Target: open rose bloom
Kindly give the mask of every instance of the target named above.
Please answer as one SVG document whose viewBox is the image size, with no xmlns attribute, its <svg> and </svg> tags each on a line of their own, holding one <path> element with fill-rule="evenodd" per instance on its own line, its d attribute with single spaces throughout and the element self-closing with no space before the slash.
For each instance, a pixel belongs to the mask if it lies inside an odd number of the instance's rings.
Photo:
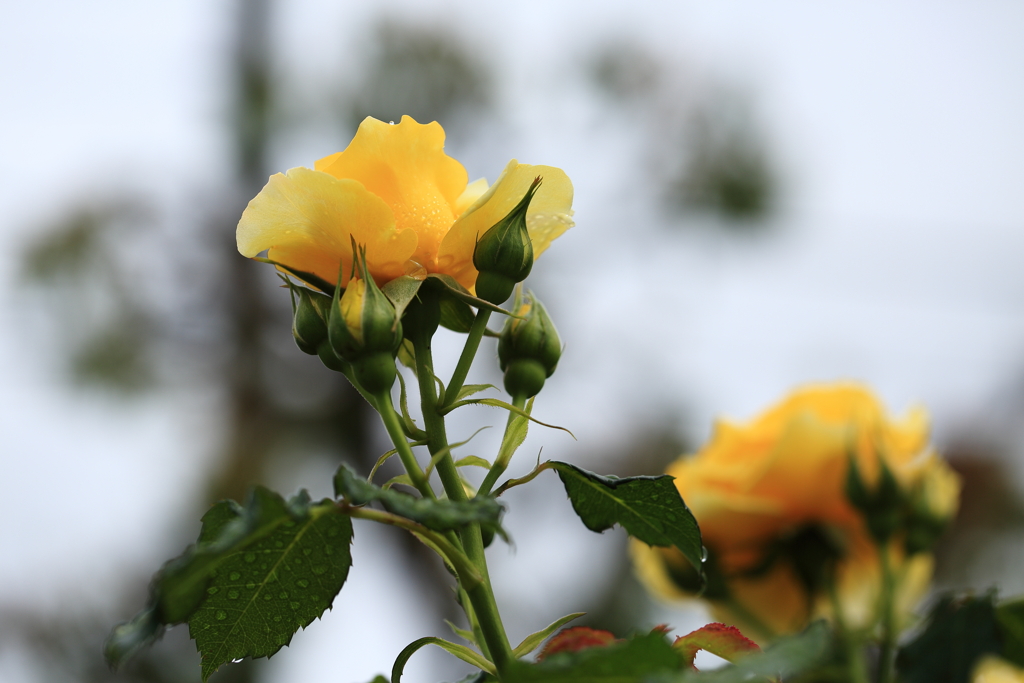
<svg viewBox="0 0 1024 683">
<path fill-rule="evenodd" d="M 420 124 L 406 115 L 397 125 L 366 118 L 347 149 L 317 161 L 314 169 L 296 168 L 274 176 L 244 211 L 236 232 L 238 251 L 250 258 L 268 250 L 267 257 L 295 274 L 311 274 L 325 283 L 346 285 L 352 269 L 352 237 L 358 245 L 365 245 L 368 269 L 379 285 L 403 275 L 423 277 L 431 273 L 448 274 L 472 292 L 478 275 L 472 261 L 477 238 L 497 223 L 523 198 L 536 176 L 543 182 L 530 203 L 526 224 L 537 256 L 572 225 L 572 184 L 564 172 L 556 167 L 524 165 L 512 160 L 490 188 L 484 178 L 470 183 L 464 166 L 444 153 L 445 134 L 439 123 Z"/>
<path fill-rule="evenodd" d="M 814 617 L 831 615 L 831 604 L 824 586 L 808 591 L 807 562 L 825 542 L 835 552 L 837 595 L 846 620 L 852 626 L 869 626 L 876 614 L 881 583 L 878 552 L 861 515 L 846 499 L 845 485 L 850 455 L 854 456 L 869 487 L 879 479 L 879 458 L 883 458 L 904 492 L 916 496 L 934 517 L 948 520 L 956 512 L 960 480 L 929 446 L 927 416 L 920 408 L 899 419 L 892 419 L 868 389 L 854 385 L 812 386 L 798 391 L 747 425 L 719 422 L 709 443 L 695 455 L 677 461 L 667 469 L 696 518 L 711 557 L 711 571 L 716 572 L 727 595 L 708 595 L 717 617 L 760 636 L 795 632 Z M 692 598 L 692 586 L 683 585 L 686 565 L 679 552 L 633 542 L 632 550 L 640 578 L 656 593 L 665 598 Z M 896 570 L 896 612 L 906 615 L 923 595 L 932 574 L 932 555 L 923 552 L 907 557 L 898 531 L 891 544 Z"/>
</svg>

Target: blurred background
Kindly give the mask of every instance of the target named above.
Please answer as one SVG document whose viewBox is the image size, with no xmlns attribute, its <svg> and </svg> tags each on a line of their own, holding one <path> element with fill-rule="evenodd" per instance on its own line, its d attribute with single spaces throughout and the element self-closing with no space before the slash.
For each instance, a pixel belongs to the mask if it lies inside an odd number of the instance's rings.
<svg viewBox="0 0 1024 683">
<path fill-rule="evenodd" d="M 442 122 L 449 154 L 492 183 L 509 158 L 564 168 L 574 181 L 577 225 L 544 254 L 529 282 L 558 324 L 567 352 L 534 408 L 538 419 L 569 427 L 578 438 L 534 427 L 510 474 L 528 472 L 539 452 L 618 476 L 654 472 L 707 438 L 716 415 L 748 419 L 800 383 L 846 379 L 868 382 L 896 414 L 922 402 L 932 413 L 935 441 L 965 477 L 962 514 L 939 548 L 938 587 L 999 584 L 1005 595 L 1024 591 L 1024 501 L 1020 498 L 1024 429 L 1024 7 L 1017 3 L 867 2 L 825 6 L 804 2 L 473 3 L 466 1 L 359 3 L 312 0 L 183 0 L 173 3 L 41 1 L 6 5 L 0 32 L 0 236 L 0 547 L 0 681 L 9 682 L 199 681 L 198 658 L 183 626 L 119 674 L 106 671 L 99 648 L 110 627 L 142 606 L 151 573 L 195 538 L 203 509 L 260 481 L 288 495 L 303 486 L 322 497 L 340 460 L 365 469 L 387 448 L 382 431 L 345 384 L 292 344 L 288 298 L 270 268 L 244 260 L 234 249 L 234 225 L 269 175 L 343 149 L 363 116 Z M 622 632 L 670 621 L 681 634 L 703 623 L 703 612 L 652 604 L 631 576 L 622 533 L 591 534 L 579 524 L 554 476 L 507 494 L 513 546 L 492 547 L 493 576 L 514 642 L 569 611 L 588 611 L 587 623 Z M 353 571 L 332 609 L 274 658 L 229 666 L 214 676 L 217 682 L 369 681 L 414 637 L 449 634 L 442 620 L 456 618 L 443 571 L 414 542 L 364 524 L 356 528 Z M 421 650 L 406 669 L 411 681 L 458 680 L 467 668 L 441 654 Z M 482 406 L 455 414 L 453 441 L 504 416 Z M 442 376 L 454 366 L 460 339 L 445 332 L 435 345 Z M 499 382 L 487 348 L 469 381 Z M 500 437 L 500 428 L 478 436 L 465 452 L 488 454 Z"/>
</svg>

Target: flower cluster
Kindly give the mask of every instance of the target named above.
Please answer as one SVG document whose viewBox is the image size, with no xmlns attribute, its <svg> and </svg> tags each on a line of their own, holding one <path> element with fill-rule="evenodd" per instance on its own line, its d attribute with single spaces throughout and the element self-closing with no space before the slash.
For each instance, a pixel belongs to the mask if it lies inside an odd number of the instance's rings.
<svg viewBox="0 0 1024 683">
<path fill-rule="evenodd" d="M 815 616 L 830 615 L 837 607 L 850 625 L 868 625 L 876 618 L 881 586 L 878 540 L 871 534 L 865 513 L 852 504 L 846 492 L 852 462 L 868 490 L 877 490 L 886 471 L 897 482 L 896 529 L 891 539 L 884 540 L 895 564 L 897 613 L 907 614 L 925 592 L 932 572 L 932 557 L 922 547 L 908 547 L 909 533 L 921 518 L 940 530 L 957 511 L 959 479 L 928 443 L 928 418 L 922 409 L 914 409 L 902 419 L 891 419 L 875 396 L 859 385 L 842 385 L 804 387 L 746 425 L 719 421 L 710 442 L 695 455 L 678 460 L 667 470 L 700 524 L 703 541 L 709 552 L 709 585 L 706 594 L 720 620 L 740 624 L 760 637 L 797 631 Z M 632 550 L 640 576 L 655 593 L 670 598 L 691 597 L 697 587 L 679 553 L 634 542 Z"/>
</svg>

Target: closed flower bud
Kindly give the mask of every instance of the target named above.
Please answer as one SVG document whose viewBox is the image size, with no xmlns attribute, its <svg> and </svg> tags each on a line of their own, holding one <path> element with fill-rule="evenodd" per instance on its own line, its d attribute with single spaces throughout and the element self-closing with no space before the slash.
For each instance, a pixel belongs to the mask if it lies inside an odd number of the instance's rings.
<svg viewBox="0 0 1024 683">
<path fill-rule="evenodd" d="M 390 389 L 394 382 L 396 374 L 394 358 L 402 339 L 402 328 L 393 305 L 376 285 L 372 278 L 353 277 L 342 295 L 335 293 L 328 324 L 329 342 L 337 356 L 351 364 L 355 380 L 369 393 L 374 394 Z"/>
<path fill-rule="evenodd" d="M 956 513 L 958 506 L 960 487 L 959 478 L 953 470 L 932 454 L 925 462 L 920 475 L 914 483 L 909 493 L 909 509 L 907 522 L 906 545 L 907 552 L 911 554 L 928 551 L 933 547 Z"/>
<path fill-rule="evenodd" d="M 531 397 L 540 392 L 547 377 L 551 376 L 555 370 L 562 351 L 561 342 L 554 325 L 542 304 L 530 292 L 523 303 L 517 300 L 515 310 L 516 317 L 509 318 L 499 338 L 498 351 L 500 366 L 505 373 L 504 382 L 506 390 L 514 396 Z"/>
<path fill-rule="evenodd" d="M 330 312 L 331 300 L 328 296 L 302 288 L 295 288 L 298 294 L 298 299 L 293 318 L 293 335 L 297 345 L 303 352 L 312 355 L 317 355 L 320 344 L 328 339 L 327 321 Z"/>
<path fill-rule="evenodd" d="M 498 305 L 508 299 L 516 284 L 525 280 L 531 271 L 534 259 L 532 240 L 527 229 L 526 218 L 530 203 L 541 182 L 541 178 L 537 177 L 519 203 L 499 222 L 484 233 L 477 242 L 473 257 L 474 267 L 479 271 L 475 287 L 477 297 Z"/>
</svg>

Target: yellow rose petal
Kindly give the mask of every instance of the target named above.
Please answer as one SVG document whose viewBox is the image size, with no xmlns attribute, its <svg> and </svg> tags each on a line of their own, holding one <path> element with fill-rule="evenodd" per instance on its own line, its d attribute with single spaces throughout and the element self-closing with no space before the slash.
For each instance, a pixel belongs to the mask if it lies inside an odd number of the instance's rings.
<svg viewBox="0 0 1024 683">
<path fill-rule="evenodd" d="M 345 150 L 317 161 L 315 168 L 337 178 L 356 180 L 391 207 L 397 230 L 414 229 L 419 237 L 418 245 L 411 258 L 433 272 L 439 245 L 455 219 L 455 206 L 466 188 L 468 177 L 464 168 L 458 161 L 444 154 L 445 133 L 438 123 L 420 124 L 408 116 L 404 116 L 398 125 L 390 124 L 368 117 L 360 124 L 356 136 Z"/>
<path fill-rule="evenodd" d="M 532 166 L 512 160 L 495 183 L 455 222 L 442 242 L 438 253 L 437 264 L 439 270 L 451 275 L 468 288 L 474 286 L 477 272 L 472 263 L 472 258 L 478 237 L 503 219 L 523 198 L 536 177 L 542 176 L 543 182 L 531 201 L 527 214 L 527 227 L 533 243 L 534 257 L 539 256 L 553 240 L 573 226 L 572 211 L 573 188 L 570 180 L 561 169 L 548 166 Z"/>
<path fill-rule="evenodd" d="M 335 178 L 325 173 L 304 168 L 293 168 L 286 173 L 274 175 L 243 212 L 236 234 L 238 250 L 250 258 L 269 248 L 268 258 L 294 269 L 312 273 L 330 283 L 338 282 L 339 265 L 344 264 L 342 286 L 347 283 L 352 266 L 351 237 L 367 248 L 367 260 L 371 273 L 386 280 L 402 275 L 404 265 L 417 248 L 416 232 L 397 228 L 391 210 L 386 203 L 353 180 Z"/>
</svg>

